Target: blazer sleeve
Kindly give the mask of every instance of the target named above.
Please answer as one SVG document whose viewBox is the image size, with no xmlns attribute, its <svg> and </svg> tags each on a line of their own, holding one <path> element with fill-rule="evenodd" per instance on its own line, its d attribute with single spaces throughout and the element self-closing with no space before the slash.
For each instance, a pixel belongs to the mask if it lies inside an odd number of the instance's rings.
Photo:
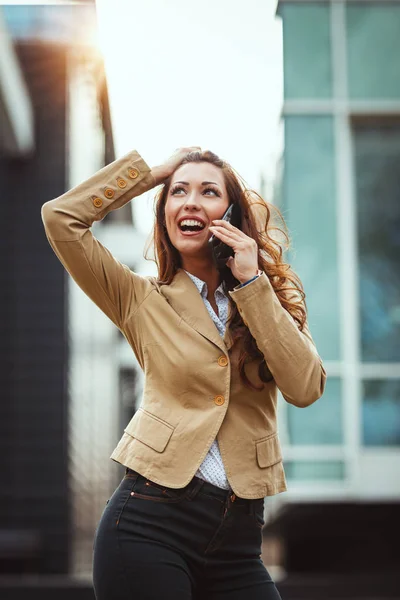
<svg viewBox="0 0 400 600">
<path fill-rule="evenodd" d="M 95 221 L 100 221 L 112 210 L 120 208 L 133 198 L 154 187 L 156 183 L 149 167 L 137 151 L 133 151 L 103 168 L 88 179 L 57 198 L 46 202 L 41 209 L 41 215 L 47 238 L 56 255 L 67 271 L 86 294 L 120 329 L 131 312 L 135 310 L 152 289 L 152 285 L 149 279 L 135 274 L 125 265 L 119 262 L 93 235 L 90 228 Z"/>
<path fill-rule="evenodd" d="M 307 325 L 301 332 L 291 316 L 281 305 L 267 276 L 263 272 L 259 277 L 247 285 L 229 292 L 264 357 L 278 387 L 286 401 L 298 407 L 305 407 L 311 404 L 321 397 L 324 391 L 326 380 L 326 373 Z"/>
</svg>

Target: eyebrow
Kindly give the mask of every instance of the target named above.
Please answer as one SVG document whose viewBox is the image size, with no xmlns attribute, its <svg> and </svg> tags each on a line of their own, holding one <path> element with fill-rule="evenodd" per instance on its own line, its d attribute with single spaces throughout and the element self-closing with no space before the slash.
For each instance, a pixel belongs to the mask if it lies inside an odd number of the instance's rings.
<svg viewBox="0 0 400 600">
<path fill-rule="evenodd" d="M 215 182 L 209 181 L 203 181 L 201 184 L 202 186 L 211 184 L 219 186 L 220 185 Z M 190 185 L 189 182 L 183 181 L 178 181 L 174 183 L 178 183 L 186 185 Z"/>
</svg>

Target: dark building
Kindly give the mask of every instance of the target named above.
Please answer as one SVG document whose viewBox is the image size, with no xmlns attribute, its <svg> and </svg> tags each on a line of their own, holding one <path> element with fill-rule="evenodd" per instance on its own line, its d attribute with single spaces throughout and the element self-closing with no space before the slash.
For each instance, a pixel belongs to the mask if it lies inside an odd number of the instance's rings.
<svg viewBox="0 0 400 600">
<path fill-rule="evenodd" d="M 0 14 L 0 199 L 2 211 L 2 232 L 0 238 L 1 317 L 0 356 L 0 598 L 17 597 L 17 588 L 4 583 L 4 575 L 33 573 L 45 575 L 70 573 L 73 538 L 71 487 L 69 483 L 69 345 L 67 276 L 51 249 L 45 236 L 41 219 L 41 206 L 47 201 L 62 194 L 78 176 L 85 177 L 85 153 L 79 156 L 79 148 L 90 148 L 90 160 L 86 170 L 90 174 L 114 159 L 114 152 L 107 90 L 102 60 L 95 49 L 85 43 L 85 30 L 96 27 L 94 7 L 85 2 L 83 6 L 4 6 Z M 73 122 L 82 106 L 86 107 L 84 132 Z M 63 597 L 61 589 L 53 588 L 30 597 Z"/>
</svg>

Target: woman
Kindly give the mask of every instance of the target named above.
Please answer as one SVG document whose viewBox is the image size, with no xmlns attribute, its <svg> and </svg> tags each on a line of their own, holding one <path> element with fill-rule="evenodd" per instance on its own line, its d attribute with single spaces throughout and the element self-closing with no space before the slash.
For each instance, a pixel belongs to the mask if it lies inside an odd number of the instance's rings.
<svg viewBox="0 0 400 600">
<path fill-rule="evenodd" d="M 125 335 L 146 375 L 142 402 L 110 458 L 126 467 L 124 478 L 108 502 L 97 529 L 94 546 L 94 583 L 97 600 L 157 599 L 163 597 L 178 600 L 248 600 L 275 599 L 281 597 L 261 560 L 264 497 L 286 490 L 276 419 L 277 389 L 292 404 L 305 408 L 323 394 L 326 374 L 307 327 L 304 297 L 300 280 L 282 260 L 282 231 L 272 222 L 273 207 L 247 189 L 231 167 L 213 154 L 196 147 L 179 149 L 165 164 L 151 169 L 136 151 L 110 164 L 82 184 L 42 206 L 42 217 L 51 247 L 75 281 Z M 141 277 L 116 260 L 91 233 L 90 226 L 110 212 L 158 184 L 163 184 L 157 195 L 154 240 L 158 277 Z M 235 252 L 221 271 L 216 269 L 207 243 L 212 233 Z M 220 220 L 230 203 L 240 203 L 243 217 L 240 229 Z"/>
</svg>

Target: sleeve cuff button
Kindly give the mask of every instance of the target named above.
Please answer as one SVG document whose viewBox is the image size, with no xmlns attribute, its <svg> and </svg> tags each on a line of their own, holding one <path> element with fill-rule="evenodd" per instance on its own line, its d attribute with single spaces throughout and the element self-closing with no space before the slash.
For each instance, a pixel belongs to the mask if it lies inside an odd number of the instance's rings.
<svg viewBox="0 0 400 600">
<path fill-rule="evenodd" d="M 139 174 L 139 170 L 136 168 L 135 168 L 132 167 L 128 169 L 128 173 L 130 178 L 133 179 L 137 178 Z"/>
<path fill-rule="evenodd" d="M 114 197 L 115 193 L 111 188 L 106 188 L 104 192 L 104 194 L 106 198 L 111 199 Z"/>
<path fill-rule="evenodd" d="M 97 197 L 92 197 L 93 204 L 98 208 L 100 208 L 103 204 L 103 202 L 101 198 Z"/>
<path fill-rule="evenodd" d="M 118 187 L 122 189 L 126 187 L 127 186 L 127 182 L 122 178 L 120 176 L 117 180 L 117 183 Z"/>
</svg>

